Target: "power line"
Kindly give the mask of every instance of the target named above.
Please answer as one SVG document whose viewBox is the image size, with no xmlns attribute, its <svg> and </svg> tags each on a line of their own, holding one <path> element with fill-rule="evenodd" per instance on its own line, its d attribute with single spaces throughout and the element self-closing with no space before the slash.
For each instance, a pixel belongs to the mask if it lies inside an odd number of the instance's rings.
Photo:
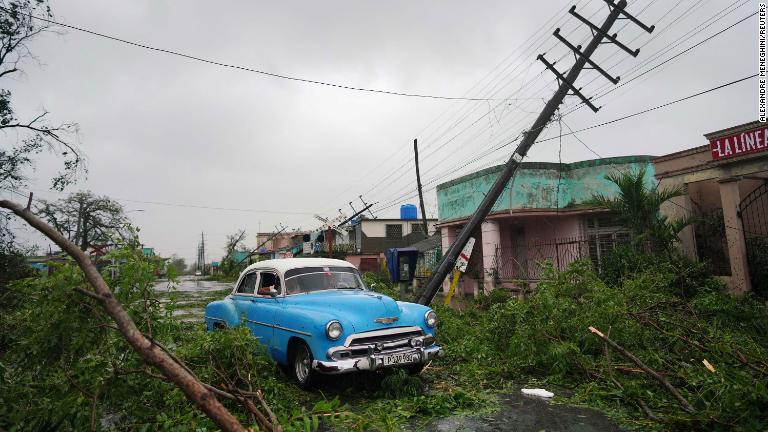
<svg viewBox="0 0 768 432">
<path fill-rule="evenodd" d="M 281 215 L 285 214 L 294 215 L 311 215 L 315 214 L 310 212 L 288 211 L 278 211 L 258 209 L 238 208 L 234 208 L 207 206 L 195 204 L 179 203 L 156 201 L 134 200 L 135 199 L 118 198 L 107 195 L 112 200 L 120 202 L 128 202 L 132 203 L 156 205 L 171 207 L 192 208 L 199 209 L 223 211 L 243 212 L 252 213 L 274 214 Z M 34 192 L 53 193 L 64 194 L 66 193 L 46 190 L 29 189 Z M 26 197 L 22 192 L 7 188 L 3 188 L 20 195 Z M 40 202 L 40 200 L 35 197 L 34 201 Z"/>
<path fill-rule="evenodd" d="M 489 109 L 486 113 L 482 115 L 445 142 L 428 152 L 425 151 L 425 155 L 424 157 L 427 167 L 423 172 L 426 174 L 432 171 L 448 158 L 455 156 L 453 153 L 449 153 L 436 164 L 430 167 L 429 165 L 430 157 L 438 152 L 442 148 L 449 144 L 465 132 L 477 125 L 482 119 L 495 112 L 495 110 L 504 102 L 502 101 L 494 107 Z M 393 182 L 387 182 L 386 180 L 395 176 L 409 166 L 409 162 L 406 161 L 387 175 L 384 180 L 375 183 L 364 193 L 368 193 L 383 186 L 386 189 L 392 186 Z M 542 71 L 542 72 L 524 84 L 516 93 L 520 94 L 524 87 L 530 87 L 531 85 L 545 70 Z M 528 116 L 520 116 L 514 124 L 506 128 L 506 130 L 511 130 L 515 124 L 519 124 L 525 121 Z M 485 130 L 481 130 L 469 139 L 465 139 L 464 143 L 470 142 L 485 132 Z M 534 93 L 540 93 L 547 88 L 550 82 L 555 82 L 554 78 L 544 86 Z M 648 9 L 648 8 L 657 1 L 653 0 L 640 11 L 641 13 Z M 468 112 L 463 118 L 458 121 L 454 127 L 462 122 L 472 112 Z M 556 60 L 559 61 L 572 53 L 568 51 Z M 450 130 L 451 129 L 444 131 L 441 137 Z M 677 3 L 672 9 L 673 9 L 681 2 L 679 0 Z M 556 41 L 553 46 L 554 47 L 559 45 Z M 409 187 L 406 183 L 405 188 Z M 473 111 L 477 109 L 478 105 Z M 593 13 L 590 18 L 595 14 Z"/>
<path fill-rule="evenodd" d="M 567 19 L 567 15 L 553 14 L 551 18 L 534 32 L 513 51 L 509 54 L 481 79 L 473 85 L 467 94 L 485 82 L 478 92 L 489 96 L 495 96 L 510 84 L 499 86 L 503 81 L 509 81 L 523 74 L 527 77 L 530 68 L 536 61 L 527 62 L 528 68 L 513 75 L 525 62 L 508 61 L 523 58 L 543 45 L 549 36 L 548 27 L 554 20 L 556 26 Z M 428 130 L 452 110 L 447 108 L 420 131 L 413 135 L 428 144 L 422 149 L 426 152 L 430 147 L 463 121 L 478 108 L 478 105 L 462 115 L 462 112 L 473 106 L 467 100 L 463 105 L 441 122 L 442 124 L 426 136 L 421 135 Z M 343 195 L 359 186 L 361 181 L 370 177 L 406 148 L 401 146 L 391 154 L 375 168 L 366 172 L 358 181 L 350 182 L 350 186 L 338 194 Z M 534 82 L 535 78 L 528 81 L 505 98 L 494 99 L 501 101 L 492 109 L 494 110 L 506 101 L 540 100 L 536 97 L 512 98 L 513 95 L 520 95 L 523 90 Z M 397 167 L 385 174 L 384 179 L 372 183 L 371 188 L 361 193 L 366 195 L 380 184 L 391 178 L 410 165 L 410 156 Z M 440 129 L 448 125 L 438 137 L 431 137 Z M 577 0 L 577 6 L 586 1 L 583 6 L 594 0 Z M 494 72 L 500 69 L 499 73 L 491 77 Z M 562 9 L 567 10 L 570 4 Z M 482 120 L 487 114 L 477 120 Z M 326 211 L 331 211 L 335 206 Z M 426 154 L 425 159 L 430 156 Z"/>
<path fill-rule="evenodd" d="M 750 79 L 758 76 L 758 74 L 754 74 L 720 85 L 691 95 L 669 102 L 628 115 L 612 120 L 587 127 L 563 134 L 563 136 L 571 135 L 604 126 L 621 121 L 637 116 L 653 111 L 672 105 L 715 91 Z M 535 142 L 538 143 L 549 141 L 559 137 L 552 137 L 541 140 Z"/>
<path fill-rule="evenodd" d="M 690 47 L 657 65 L 653 66 L 650 70 L 646 70 L 639 75 L 626 82 L 622 83 L 619 87 L 625 85 L 641 76 L 645 75 L 649 72 L 660 67 L 665 64 L 680 57 L 683 54 L 689 52 L 695 48 L 700 46 L 713 38 L 722 34 L 726 31 L 743 22 L 750 17 L 745 17 L 745 18 L 710 36 L 696 44 Z M 568 115 L 572 113 L 585 105 L 580 105 L 563 114 Z M 665 50 L 661 50 L 663 54 L 669 51 L 670 49 L 680 45 L 684 40 L 674 45 L 670 48 Z M 707 20 L 708 21 L 716 17 L 731 7 L 727 7 L 729 8 L 724 9 L 717 13 L 712 17 Z M 649 62 L 647 61 L 633 69 L 637 70 Z M 436 166 L 430 167 L 432 168 L 428 168 L 423 172 L 427 173 L 433 170 Z M 657 59 L 660 55 L 658 51 L 655 56 L 651 60 Z M 491 151 L 492 153 L 498 150 L 502 147 L 506 147 L 504 145 Z M 739 2 L 738 0 L 731 4 L 731 6 Z M 676 23 L 682 17 L 678 17 L 675 21 Z M 448 172 L 455 172 L 455 169 L 452 169 Z M 709 23 L 707 27 L 711 26 L 714 23 Z M 439 162 L 442 162 L 448 158 L 444 158 Z M 615 88 L 606 93 L 606 94 L 616 89 Z M 396 194 L 403 193 L 401 192 L 396 192 Z M 724 16 L 717 19 L 718 20 L 724 17 Z M 690 31 L 685 34 L 691 33 Z M 598 96 L 601 97 L 605 94 Z M 664 28 L 668 30 L 668 27 Z M 381 200 L 386 202 L 387 200 Z M 700 29 L 700 26 L 697 28 Z M 408 187 L 406 184 L 406 188 Z"/>
<path fill-rule="evenodd" d="M 757 73 L 749 76 L 742 78 L 678 99 L 631 114 L 615 119 L 576 130 L 572 130 L 569 126 L 570 133 L 562 133 L 562 136 L 574 135 L 581 132 L 605 126 L 657 110 L 712 92 L 731 86 L 756 77 Z M 379 213 L 396 205 L 404 199 L 409 199 L 414 196 L 400 196 L 392 200 L 389 200 L 380 207 L 374 210 L 375 213 Z M 464 167 L 476 162 L 479 158 L 464 164 L 460 167 L 449 170 L 442 176 L 437 177 L 424 184 L 431 184 L 438 180 L 451 174 Z M 556 136 L 536 141 L 538 143 L 559 139 L 561 135 Z M 508 146 L 516 142 L 515 140 L 500 146 L 497 150 Z M 437 189 L 436 185 L 424 191 L 431 191 Z"/>
<path fill-rule="evenodd" d="M 418 98 L 448 100 L 480 101 L 499 100 L 501 99 L 462 97 L 456 97 L 403 92 L 369 88 L 347 85 L 291 76 L 233 64 L 225 63 L 172 50 L 148 45 L 80 27 L 29 14 L 24 14 L 34 19 L 51 24 L 132 46 L 152 51 L 158 52 L 212 65 L 254 73 L 275 78 L 354 91 Z M 0 7 L 4 11 L 9 12 L 7 8 Z"/>
<path fill-rule="evenodd" d="M 640 78 L 685 54 L 719 36 L 757 14 L 757 11 L 747 16 L 711 35 L 669 58 L 659 63 L 626 81 L 594 97 L 593 100 L 599 99 Z M 585 105 L 581 104 L 566 113 L 568 115 L 582 108 Z M 663 54 L 678 46 L 684 42 L 684 40 L 665 50 Z M 645 62 L 645 64 L 659 57 L 658 55 Z M 702 29 L 698 27 L 697 31 L 701 31 Z M 708 28 L 714 22 L 707 25 Z M 718 18 L 718 20 L 724 17 L 725 16 Z M 689 36 L 686 40 L 690 38 Z"/>
</svg>

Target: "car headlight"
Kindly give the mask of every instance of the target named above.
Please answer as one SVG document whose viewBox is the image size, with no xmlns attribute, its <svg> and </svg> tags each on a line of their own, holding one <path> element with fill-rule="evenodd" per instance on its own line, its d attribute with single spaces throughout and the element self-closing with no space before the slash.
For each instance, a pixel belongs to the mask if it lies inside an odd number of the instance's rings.
<svg viewBox="0 0 768 432">
<path fill-rule="evenodd" d="M 329 339 L 334 340 L 338 340 L 341 336 L 343 332 L 343 328 L 339 321 L 333 320 L 328 322 L 326 326 L 326 334 Z"/>
<path fill-rule="evenodd" d="M 431 310 L 426 313 L 424 317 L 426 325 L 431 328 L 435 327 L 437 323 L 437 317 L 436 313 L 432 310 Z"/>
</svg>

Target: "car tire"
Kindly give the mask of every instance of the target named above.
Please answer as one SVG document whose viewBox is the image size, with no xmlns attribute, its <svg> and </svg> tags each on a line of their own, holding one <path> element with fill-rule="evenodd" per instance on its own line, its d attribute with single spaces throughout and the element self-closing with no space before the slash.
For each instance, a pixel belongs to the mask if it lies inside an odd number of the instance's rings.
<svg viewBox="0 0 768 432">
<path fill-rule="evenodd" d="M 305 342 L 299 341 L 294 344 L 289 366 L 291 370 L 291 375 L 298 386 L 305 390 L 313 389 L 317 381 L 317 373 L 312 368 L 313 357 L 311 351 Z"/>
</svg>

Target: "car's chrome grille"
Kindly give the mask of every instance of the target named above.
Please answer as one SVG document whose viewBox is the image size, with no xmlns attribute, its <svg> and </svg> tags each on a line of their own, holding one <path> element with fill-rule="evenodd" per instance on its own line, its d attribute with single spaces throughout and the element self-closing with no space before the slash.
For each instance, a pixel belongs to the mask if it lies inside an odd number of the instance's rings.
<svg viewBox="0 0 768 432">
<path fill-rule="evenodd" d="M 347 338 L 345 345 L 349 347 L 353 346 L 368 345 L 372 345 L 378 343 L 388 343 L 396 341 L 411 339 L 410 338 L 423 335 L 425 333 L 418 327 L 413 326 L 411 327 L 396 327 L 377 330 L 354 334 Z"/>
<path fill-rule="evenodd" d="M 414 326 L 409 327 L 399 327 L 383 329 L 350 335 L 346 340 L 344 346 L 335 347 L 329 350 L 328 357 L 334 359 L 340 359 L 362 357 L 373 354 L 378 354 L 390 352 L 394 352 L 405 349 L 410 349 L 414 346 L 428 346 L 434 343 L 434 339 L 431 335 L 426 335 L 421 328 Z"/>
<path fill-rule="evenodd" d="M 369 345 L 380 343 L 389 343 L 402 340 L 407 340 L 413 337 L 424 335 L 422 331 L 410 331 L 401 333 L 372 336 L 364 336 L 364 334 L 358 335 L 352 340 L 350 346 Z"/>
</svg>

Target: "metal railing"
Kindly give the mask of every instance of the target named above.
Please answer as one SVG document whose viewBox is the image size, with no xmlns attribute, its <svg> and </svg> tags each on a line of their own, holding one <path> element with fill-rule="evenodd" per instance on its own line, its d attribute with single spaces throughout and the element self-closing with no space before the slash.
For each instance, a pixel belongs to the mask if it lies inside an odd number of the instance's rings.
<svg viewBox="0 0 768 432">
<path fill-rule="evenodd" d="M 593 234 L 583 237 L 563 238 L 547 242 L 533 242 L 515 245 L 511 247 L 497 247 L 495 259 L 495 278 L 501 281 L 508 280 L 537 281 L 541 279 L 542 268 L 541 263 L 550 260 L 556 269 L 563 270 L 576 260 L 589 258 L 599 271 L 600 263 L 607 252 L 620 245 L 624 245 L 630 243 L 627 234 L 623 232 Z"/>
</svg>

